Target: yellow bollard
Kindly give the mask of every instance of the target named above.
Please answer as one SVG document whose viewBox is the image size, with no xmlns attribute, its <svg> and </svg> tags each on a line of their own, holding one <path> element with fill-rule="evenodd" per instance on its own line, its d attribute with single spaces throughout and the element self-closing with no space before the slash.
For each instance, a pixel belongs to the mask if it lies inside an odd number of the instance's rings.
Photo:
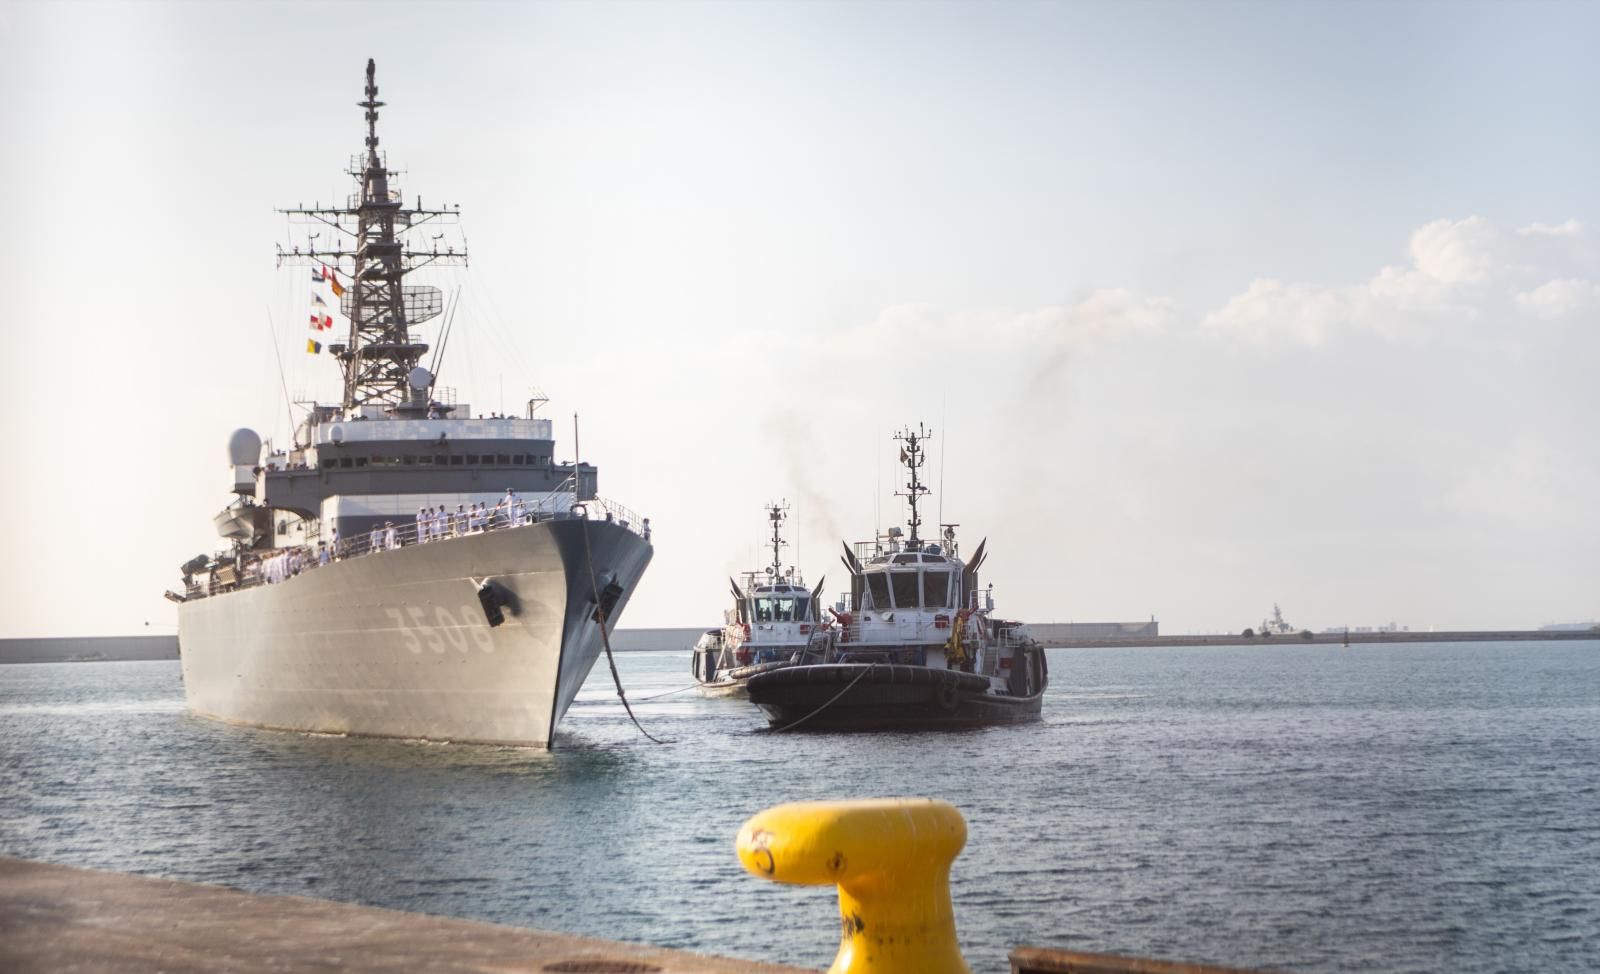
<svg viewBox="0 0 1600 974">
<path fill-rule="evenodd" d="M 779 882 L 813 885 L 837 884 L 842 928 L 841 946 L 828 974 L 971 974 L 959 951 L 948 883 L 950 865 L 967 840 L 964 818 L 951 804 L 931 799 L 872 799 L 847 801 L 790 803 L 765 810 L 744 823 L 735 842 L 742 865 L 753 874 Z"/>
</svg>

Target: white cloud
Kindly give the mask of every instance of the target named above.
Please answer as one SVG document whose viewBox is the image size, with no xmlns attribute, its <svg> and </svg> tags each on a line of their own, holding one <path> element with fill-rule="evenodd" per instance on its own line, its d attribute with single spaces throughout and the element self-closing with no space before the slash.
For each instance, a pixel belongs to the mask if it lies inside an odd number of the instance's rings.
<svg viewBox="0 0 1600 974">
<path fill-rule="evenodd" d="M 1501 233 L 1484 219 L 1474 216 L 1460 221 L 1436 220 L 1412 232 L 1409 249 L 1415 269 L 1426 278 L 1447 284 L 1472 283 L 1483 281 L 1495 275 L 1506 263 L 1506 244 Z"/>
<path fill-rule="evenodd" d="M 1530 291 L 1518 293 L 1515 300 L 1520 309 L 1541 318 L 1558 318 L 1595 308 L 1600 305 L 1600 284 L 1573 278 L 1567 278 L 1549 281 Z"/>
<path fill-rule="evenodd" d="M 1228 303 L 1205 319 L 1206 325 L 1249 340 L 1260 341 L 1282 334 L 1310 345 L 1322 345 L 1332 324 L 1349 317 L 1349 300 L 1340 290 L 1301 284 L 1287 284 L 1273 279 L 1257 279 L 1251 283 L 1245 292 L 1230 299 Z"/>
<path fill-rule="evenodd" d="M 1423 332 L 1442 323 L 1462 324 L 1491 317 L 1497 324 L 1521 317 L 1557 318 L 1593 307 L 1598 287 L 1587 278 L 1599 272 L 1582 224 L 1573 219 L 1558 225 L 1533 224 L 1508 234 L 1483 218 L 1474 216 L 1462 220 L 1435 220 L 1412 232 L 1409 243 L 1410 264 L 1384 267 L 1363 284 L 1331 286 L 1258 279 L 1203 320 L 1206 329 L 1254 342 L 1283 339 L 1320 346 L 1343 329 L 1372 331 L 1390 339 Z"/>
<path fill-rule="evenodd" d="M 1143 297 L 1125 289 L 1099 289 L 1074 305 L 1046 306 L 1021 312 L 1004 310 L 949 312 L 930 305 L 910 304 L 888 307 L 851 337 L 851 346 L 879 352 L 977 344 L 997 350 L 1033 349 L 1040 352 L 1080 351 L 1131 335 L 1161 331 L 1178 318 L 1178 309 L 1167 299 Z"/>
<path fill-rule="evenodd" d="M 1583 225 L 1574 218 L 1557 225 L 1549 225 L 1536 222 L 1526 227 L 1517 229 L 1518 236 L 1578 237 L 1583 233 Z"/>
</svg>

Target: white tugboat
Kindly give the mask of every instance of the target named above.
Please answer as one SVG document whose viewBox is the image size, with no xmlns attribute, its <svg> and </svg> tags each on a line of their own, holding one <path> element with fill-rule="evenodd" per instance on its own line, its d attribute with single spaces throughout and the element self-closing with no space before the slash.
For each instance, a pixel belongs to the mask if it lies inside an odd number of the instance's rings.
<svg viewBox="0 0 1600 974">
<path fill-rule="evenodd" d="M 921 536 L 918 503 L 929 490 L 920 480 L 926 429 L 899 433 L 901 463 L 907 468 L 908 531 L 895 527 L 873 541 L 845 547 L 844 562 L 853 577 L 849 601 L 838 613 L 839 628 L 828 659 L 820 664 L 793 666 L 751 677 L 748 694 L 777 729 L 858 730 L 973 726 L 1038 720 L 1048 679 L 1044 649 L 1023 634 L 1021 624 L 994 616 L 992 591 L 980 590 L 978 572 L 986 557 L 982 541 L 969 562 L 962 559 L 953 524 L 942 525 L 942 540 L 931 542 Z"/>
<path fill-rule="evenodd" d="M 440 289 L 403 283 L 411 272 L 434 262 L 465 262 L 465 252 L 418 236 L 457 217 L 458 209 L 407 208 L 378 149 L 376 67 L 368 60 L 365 91 L 366 149 L 351 168 L 358 185 L 344 208 L 288 209 L 291 218 L 320 229 L 302 245 L 280 252 L 280 264 L 309 265 L 312 282 L 328 285 L 351 324 L 346 342 L 326 346 L 344 373 L 342 401 L 311 405 L 288 450 L 263 454 L 260 436 L 236 430 L 229 443 L 235 499 L 214 519 L 228 549 L 185 562 L 181 591 L 166 593 L 179 604 L 180 648 L 187 706 L 198 714 L 240 724 L 300 731 L 547 746 L 651 559 L 648 522 L 597 496 L 597 470 L 586 463 L 555 463 L 551 421 L 533 415 L 479 418 L 436 383 L 439 353 L 428 368 L 413 327 L 441 313 Z"/>
<path fill-rule="evenodd" d="M 830 625 L 822 621 L 819 600 L 823 582 L 808 591 L 797 568 L 783 566 L 781 528 L 788 515 L 788 506 L 772 503 L 766 509 L 771 529 L 772 563 L 763 572 L 746 572 L 744 588 L 730 578 L 733 606 L 725 612 L 725 626 L 707 631 L 695 646 L 691 668 L 703 694 L 710 696 L 744 696 L 747 681 L 754 675 L 805 662 L 822 662 L 830 642 Z"/>
</svg>

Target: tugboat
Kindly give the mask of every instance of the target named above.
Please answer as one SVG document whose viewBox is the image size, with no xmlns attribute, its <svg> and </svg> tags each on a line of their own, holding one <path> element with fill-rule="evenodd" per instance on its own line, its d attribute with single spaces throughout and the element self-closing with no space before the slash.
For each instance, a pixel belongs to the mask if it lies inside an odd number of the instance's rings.
<svg viewBox="0 0 1600 974">
<path fill-rule="evenodd" d="M 411 273 L 433 263 L 464 263 L 466 246 L 441 245 L 431 231 L 456 219 L 460 208 L 407 207 L 379 148 L 376 67 L 367 61 L 365 92 L 365 151 L 353 159 L 354 190 L 342 206 L 285 209 L 291 220 L 319 229 L 302 244 L 278 251 L 280 264 L 310 266 L 314 331 L 332 328 L 324 287 L 350 323 L 348 338 L 325 347 L 344 375 L 342 400 L 310 406 L 288 450 L 269 450 L 251 429 L 235 430 L 229 441 L 233 499 L 214 519 L 226 548 L 182 563 L 183 585 L 166 596 L 177 603 L 182 673 L 188 707 L 194 713 L 232 723 L 285 730 L 547 747 L 652 558 L 649 521 L 597 496 L 597 470 L 587 463 L 556 463 L 552 422 L 533 414 L 542 400 L 530 400 L 527 416 L 477 416 L 436 380 L 442 349 L 425 368 L 417 326 L 441 314 L 441 290 L 407 282 Z M 322 341 L 311 338 L 306 351 L 322 355 Z"/>
<path fill-rule="evenodd" d="M 831 639 L 830 625 L 820 620 L 819 598 L 825 579 L 809 591 L 795 566 L 783 567 L 781 526 L 788 516 L 788 506 L 772 502 L 766 508 L 771 530 L 772 563 L 765 568 L 765 581 L 760 571 L 745 572 L 745 587 L 729 578 L 734 605 L 726 611 L 724 628 L 708 630 L 696 644 L 690 670 L 706 696 L 744 696 L 747 681 L 755 675 L 806 662 L 821 662 L 826 656 Z"/>
<path fill-rule="evenodd" d="M 898 433 L 899 459 L 910 477 L 903 493 L 909 508 L 907 531 L 894 526 L 873 541 L 845 547 L 843 560 L 852 577 L 849 598 L 835 610 L 837 629 L 827 659 L 817 664 L 791 666 L 750 677 L 747 691 L 774 728 L 831 731 L 965 727 L 1039 720 L 1048 679 L 1044 649 L 1025 635 L 1021 624 L 994 616 L 992 589 L 980 589 L 978 572 L 985 559 L 986 538 L 967 562 L 962 559 L 953 524 L 944 524 L 939 542 L 923 538 L 918 504 L 929 491 L 920 478 L 929 432 L 921 426 Z"/>
</svg>

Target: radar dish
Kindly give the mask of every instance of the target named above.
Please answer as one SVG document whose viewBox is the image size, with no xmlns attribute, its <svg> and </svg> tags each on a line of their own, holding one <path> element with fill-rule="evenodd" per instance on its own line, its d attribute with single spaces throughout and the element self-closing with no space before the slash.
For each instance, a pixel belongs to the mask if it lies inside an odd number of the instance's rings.
<svg viewBox="0 0 1600 974">
<path fill-rule="evenodd" d="M 412 389 L 421 392 L 426 390 L 431 386 L 434 377 L 429 370 L 421 366 L 416 366 L 408 373 L 408 382 Z"/>
<path fill-rule="evenodd" d="M 262 445 L 260 437 L 256 432 L 247 428 L 239 428 L 230 435 L 228 445 L 230 463 L 236 466 L 254 466 L 259 462 Z"/>
</svg>

